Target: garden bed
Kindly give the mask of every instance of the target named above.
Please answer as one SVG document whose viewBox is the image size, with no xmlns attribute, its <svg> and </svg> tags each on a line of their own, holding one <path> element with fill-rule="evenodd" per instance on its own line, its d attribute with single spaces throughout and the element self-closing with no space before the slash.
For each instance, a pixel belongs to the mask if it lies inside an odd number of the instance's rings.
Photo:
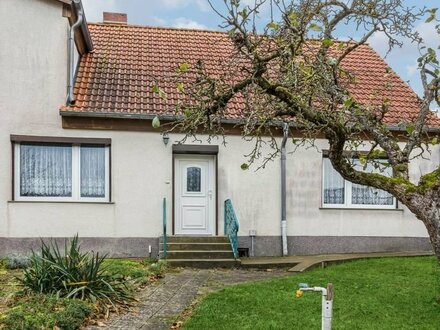
<svg viewBox="0 0 440 330">
<path fill-rule="evenodd" d="M 99 324 L 108 317 L 110 312 L 116 312 L 109 304 L 107 312 L 103 311 L 102 306 L 90 301 L 83 301 L 78 299 L 60 298 L 53 294 L 20 294 L 21 288 L 18 278 L 22 277 L 23 270 L 19 269 L 12 270 L 5 267 L 5 261 L 0 266 L 0 329 L 14 330 L 48 329 L 57 329 L 73 330 L 84 324 Z M 108 259 L 103 262 L 107 272 L 123 277 L 131 292 L 136 296 L 135 292 L 141 290 L 162 275 L 165 270 L 164 264 L 159 264 L 152 260 L 141 260 Z M 117 305 L 117 312 L 124 312 L 129 309 L 131 305 L 136 304 L 136 299 L 124 305 Z"/>
</svg>

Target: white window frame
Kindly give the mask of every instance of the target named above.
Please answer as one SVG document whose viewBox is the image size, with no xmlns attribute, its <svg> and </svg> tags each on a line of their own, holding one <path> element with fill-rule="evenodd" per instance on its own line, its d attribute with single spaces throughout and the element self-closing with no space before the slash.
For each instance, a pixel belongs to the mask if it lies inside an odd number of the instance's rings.
<svg viewBox="0 0 440 330">
<path fill-rule="evenodd" d="M 109 202 L 110 190 L 110 146 L 102 144 L 105 149 L 105 196 L 100 198 L 96 197 L 81 197 L 80 187 L 81 185 L 80 177 L 81 169 L 81 161 L 80 152 L 81 146 L 87 146 L 87 143 L 78 144 L 72 143 L 65 143 L 72 147 L 72 196 L 70 197 L 63 196 L 59 197 L 54 196 L 48 197 L 34 196 L 20 196 L 20 183 L 21 155 L 20 142 L 14 142 L 14 201 L 27 201 L 34 202 L 38 201 L 55 202 L 103 202 L 101 203 Z M 40 142 L 35 143 L 49 146 L 54 143 Z M 91 144 L 95 146 L 100 144 Z"/>
<path fill-rule="evenodd" d="M 322 172 L 321 189 L 321 204 L 322 208 L 329 208 L 333 209 L 337 208 L 346 209 L 397 209 L 397 202 L 395 197 L 393 195 L 393 203 L 389 205 L 369 204 L 352 204 L 352 191 L 353 183 L 343 178 L 344 182 L 344 204 L 334 204 L 324 203 L 324 178 L 325 180 L 324 160 L 328 157 L 322 157 L 322 164 L 321 168 Z"/>
</svg>

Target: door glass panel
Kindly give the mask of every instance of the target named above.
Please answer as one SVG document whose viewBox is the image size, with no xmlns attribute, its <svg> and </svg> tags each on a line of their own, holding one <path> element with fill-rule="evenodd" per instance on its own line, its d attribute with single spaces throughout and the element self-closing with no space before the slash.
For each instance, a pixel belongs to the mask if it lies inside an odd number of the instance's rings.
<svg viewBox="0 0 440 330">
<path fill-rule="evenodd" d="M 197 167 L 188 167 L 187 170 L 187 192 L 201 192 L 201 168 Z"/>
</svg>

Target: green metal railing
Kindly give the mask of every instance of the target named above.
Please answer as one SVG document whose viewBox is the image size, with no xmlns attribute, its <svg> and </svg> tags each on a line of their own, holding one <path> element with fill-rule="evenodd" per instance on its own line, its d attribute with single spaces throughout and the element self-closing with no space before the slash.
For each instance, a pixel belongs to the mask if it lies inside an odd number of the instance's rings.
<svg viewBox="0 0 440 330">
<path fill-rule="evenodd" d="M 163 198 L 163 258 L 166 258 L 167 256 L 167 235 L 166 226 L 167 228 L 166 219 L 166 198 Z"/>
<path fill-rule="evenodd" d="M 238 258 L 238 238 L 239 222 L 236 216 L 231 200 L 227 199 L 224 203 L 224 227 L 225 235 L 228 236 L 230 241 L 233 252 L 235 258 Z"/>
</svg>

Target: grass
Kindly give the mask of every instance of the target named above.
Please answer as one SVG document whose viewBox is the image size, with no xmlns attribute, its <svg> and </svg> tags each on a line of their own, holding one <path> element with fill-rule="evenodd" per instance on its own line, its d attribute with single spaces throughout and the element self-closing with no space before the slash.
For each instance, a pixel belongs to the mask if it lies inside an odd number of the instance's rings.
<svg viewBox="0 0 440 330">
<path fill-rule="evenodd" d="M 440 329 L 440 304 L 436 300 L 440 292 L 440 269 L 434 257 L 414 257 L 412 258 L 388 258 L 361 260 L 314 270 L 302 274 L 279 279 L 230 287 L 211 294 L 197 307 L 194 313 L 183 326 L 185 330 L 200 329 L 319 329 L 321 321 L 321 294 L 307 292 L 300 298 L 294 298 L 299 283 L 307 283 L 311 286 L 324 286 L 329 282 L 334 284 L 335 291 L 333 315 L 333 329 Z"/>
<path fill-rule="evenodd" d="M 7 262 L 0 260 L 0 316 L 8 309 L 8 305 L 14 295 L 19 289 L 18 282 L 16 278 L 18 276 L 21 274 L 21 270 L 7 270 L 5 266 Z"/>
</svg>

